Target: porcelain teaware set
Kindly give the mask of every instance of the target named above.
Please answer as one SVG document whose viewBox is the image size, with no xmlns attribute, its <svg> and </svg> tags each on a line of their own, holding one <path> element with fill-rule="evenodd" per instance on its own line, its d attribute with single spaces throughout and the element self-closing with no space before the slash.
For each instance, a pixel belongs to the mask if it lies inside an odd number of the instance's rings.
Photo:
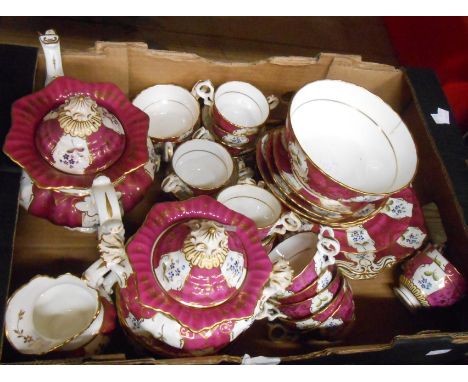
<svg viewBox="0 0 468 382">
<path fill-rule="evenodd" d="M 394 111 L 378 97 L 357 85 L 331 80 L 314 81 L 298 90 L 291 102 L 285 127 L 266 130 L 269 113 L 279 102 L 277 97 L 265 95 L 251 83 L 230 81 L 215 87 L 210 80 L 198 81 L 190 91 L 177 85 L 159 84 L 143 90 L 131 103 L 116 85 L 104 83 L 87 83 L 63 76 L 58 37 L 52 29 L 40 37 L 46 59 L 47 74 L 46 87 L 13 103 L 12 123 L 3 151 L 23 169 L 20 190 L 20 204 L 30 213 L 69 229 L 97 233 L 99 257 L 80 277 L 68 273 L 57 277 L 37 276 L 13 294 L 7 303 L 5 329 L 9 342 L 20 353 L 38 355 L 56 352 L 87 354 L 101 351 L 118 321 L 131 342 L 154 353 L 174 356 L 212 354 L 233 341 L 259 319 L 277 320 L 291 330 L 343 329 L 354 320 L 355 308 L 349 278 L 362 279 L 375 277 L 382 269 L 411 255 L 425 243 L 426 233 L 421 209 L 411 183 L 417 168 L 417 149 L 406 125 Z M 395 293 L 409 309 L 452 305 L 464 296 L 466 288 L 463 278 L 437 247 L 429 246 L 406 262 Z M 156 203 L 137 232 L 126 242 L 122 217 L 143 198 L 161 167 L 167 169 L 161 187 L 169 200 Z M 253 157 L 256 169 L 246 165 Z"/>
</svg>

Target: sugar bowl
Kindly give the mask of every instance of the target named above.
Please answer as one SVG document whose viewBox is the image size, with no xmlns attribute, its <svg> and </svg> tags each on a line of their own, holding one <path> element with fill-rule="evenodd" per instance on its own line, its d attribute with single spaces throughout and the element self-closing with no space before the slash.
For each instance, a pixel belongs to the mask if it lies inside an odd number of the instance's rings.
<svg viewBox="0 0 468 382">
<path fill-rule="evenodd" d="M 119 319 L 129 337 L 152 352 L 170 355 L 197 355 L 213 353 L 231 342 L 251 325 L 255 320 L 267 317 L 272 320 L 280 314 L 268 300 L 284 291 L 291 280 L 291 269 L 281 260 L 273 266 L 262 246 L 254 222 L 244 216 L 229 209 L 209 196 L 204 195 L 183 201 L 160 203 L 154 206 L 143 225 L 126 246 L 128 258 L 133 271 L 125 286 L 118 289 L 117 302 Z"/>
</svg>

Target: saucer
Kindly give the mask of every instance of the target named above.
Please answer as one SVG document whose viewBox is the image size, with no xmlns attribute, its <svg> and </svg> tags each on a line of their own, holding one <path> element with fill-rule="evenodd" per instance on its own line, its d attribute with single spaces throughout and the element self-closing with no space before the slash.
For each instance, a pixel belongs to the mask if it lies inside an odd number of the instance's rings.
<svg viewBox="0 0 468 382">
<path fill-rule="evenodd" d="M 370 279 L 376 277 L 385 267 L 389 267 L 411 255 L 424 244 L 427 234 L 424 222 L 424 218 L 422 210 L 416 197 L 413 198 L 413 211 L 411 219 L 406 229 L 401 234 L 389 247 L 376 252 L 351 253 L 341 252 L 335 258 L 337 265 L 345 276 L 352 279 Z"/>
<path fill-rule="evenodd" d="M 395 216 L 393 220 L 386 212 L 390 204 L 397 203 L 399 207 L 407 202 L 406 200 L 400 201 L 401 195 L 405 195 L 410 204 L 412 200 L 412 192 L 406 189 L 395 195 L 387 200 L 385 205 L 376 207 L 374 203 L 367 203 L 367 206 L 354 214 L 345 216 L 327 211 L 328 217 L 321 216 L 320 210 L 301 199 L 297 195 L 288 185 L 279 174 L 275 166 L 272 150 L 273 138 L 277 131 L 273 130 L 266 133 L 259 139 L 257 154 L 257 165 L 262 176 L 266 184 L 275 195 L 278 198 L 292 210 L 308 221 L 315 222 L 339 229 L 340 243 L 346 243 L 347 230 L 344 228 L 350 229 L 350 234 L 362 226 L 365 230 L 370 229 L 373 234 L 376 234 L 383 224 L 388 224 L 392 227 L 386 227 L 386 232 L 392 237 L 396 238 L 404 231 L 405 225 L 409 220 L 410 216 Z M 341 249 L 350 252 L 356 252 L 356 247 L 346 246 Z M 403 229 L 399 226 L 402 224 L 394 224 L 394 220 L 403 221 Z M 385 241 L 382 248 L 387 246 Z M 411 211 L 411 206 L 406 207 Z M 393 232 L 397 229 L 397 233 Z"/>
<path fill-rule="evenodd" d="M 292 200 L 296 204 L 300 206 L 304 209 L 311 210 L 327 219 L 339 221 L 341 226 L 350 225 L 354 225 L 365 221 L 375 215 L 382 208 L 384 203 L 380 203 L 380 205 L 374 204 L 367 202 L 360 203 L 360 208 L 353 212 L 349 207 L 342 203 L 319 195 L 312 195 L 304 188 L 296 178 L 291 169 L 287 153 L 284 147 L 284 129 L 272 132 L 272 138 L 273 142 L 272 155 L 274 160 L 271 169 L 279 175 L 274 174 L 274 179 L 278 185 Z M 324 203 L 328 208 L 323 207 Z M 304 196 L 308 194 L 308 199 Z"/>
</svg>

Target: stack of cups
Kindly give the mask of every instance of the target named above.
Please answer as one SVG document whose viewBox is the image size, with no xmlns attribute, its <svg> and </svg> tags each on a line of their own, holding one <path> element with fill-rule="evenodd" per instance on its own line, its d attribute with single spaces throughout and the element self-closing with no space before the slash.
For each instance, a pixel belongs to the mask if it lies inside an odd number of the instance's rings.
<svg viewBox="0 0 468 382">
<path fill-rule="evenodd" d="M 282 259 L 287 260 L 294 273 L 293 279 L 284 296 L 277 301 L 277 308 L 286 318 L 282 319 L 285 325 L 294 328 L 305 330 L 340 327 L 354 319 L 354 303 L 351 289 L 346 279 L 342 277 L 334 263 L 334 258 L 340 249 L 338 241 L 333 238 L 333 231 L 328 227 L 321 226 L 319 235 L 309 232 L 300 233 L 290 237 L 279 244 L 269 255 L 272 262 Z"/>
</svg>

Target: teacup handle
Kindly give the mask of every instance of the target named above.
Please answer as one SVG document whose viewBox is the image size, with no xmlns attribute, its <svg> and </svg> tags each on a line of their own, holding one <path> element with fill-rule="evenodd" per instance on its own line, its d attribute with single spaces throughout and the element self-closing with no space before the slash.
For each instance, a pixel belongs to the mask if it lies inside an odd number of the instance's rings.
<svg viewBox="0 0 468 382">
<path fill-rule="evenodd" d="M 214 87 L 211 81 L 209 80 L 201 80 L 203 81 L 198 81 L 193 87 L 191 92 L 193 96 L 197 99 L 202 98 L 204 102 L 204 104 L 208 106 L 212 106 L 214 102 Z"/>
<path fill-rule="evenodd" d="M 320 231 L 318 235 L 317 250 L 317 255 L 321 257 L 320 261 L 322 266 L 322 269 L 327 266 L 331 265 L 335 263 L 335 257 L 340 251 L 340 245 L 339 241 L 334 238 L 334 232 L 331 227 L 324 226 L 320 226 Z M 325 233 L 328 233 L 329 237 L 324 236 Z M 316 260 L 314 256 L 314 260 Z"/>
<path fill-rule="evenodd" d="M 199 128 L 193 133 L 192 138 L 193 139 L 204 139 L 208 140 L 213 141 L 215 140 L 213 136 L 209 130 L 202 126 Z"/>
<path fill-rule="evenodd" d="M 64 75 L 62 64 L 60 45 L 60 41 L 59 37 L 53 29 L 49 29 L 44 34 L 39 36 L 39 40 L 41 44 L 44 53 L 46 66 L 46 76 L 45 85 L 47 85 L 56 78 Z"/>
<path fill-rule="evenodd" d="M 161 188 L 164 192 L 169 193 L 174 193 L 182 191 L 182 192 L 187 193 L 191 193 L 190 189 L 176 174 L 172 173 L 165 177 L 161 184 Z"/>
<path fill-rule="evenodd" d="M 275 108 L 279 105 L 279 98 L 274 95 L 271 95 L 267 97 L 267 101 L 270 109 L 271 110 Z"/>
<path fill-rule="evenodd" d="M 268 235 L 275 233 L 283 235 L 288 231 L 293 232 L 300 230 L 301 226 L 302 226 L 302 222 L 298 216 L 292 210 L 283 214 L 280 218 L 270 230 Z"/>
<path fill-rule="evenodd" d="M 238 175 L 238 179 L 237 184 L 247 184 L 256 185 L 256 183 L 254 179 L 253 180 L 254 173 L 253 169 L 247 166 L 246 165 L 243 159 L 239 158 L 237 159 Z"/>
<path fill-rule="evenodd" d="M 241 179 L 240 177 L 237 183 L 239 185 L 250 185 L 257 186 L 257 182 L 251 177 L 242 177 Z"/>
<path fill-rule="evenodd" d="M 174 151 L 174 143 L 172 142 L 165 142 L 163 143 L 162 154 L 162 158 L 164 162 L 170 162 L 172 159 Z"/>
</svg>

